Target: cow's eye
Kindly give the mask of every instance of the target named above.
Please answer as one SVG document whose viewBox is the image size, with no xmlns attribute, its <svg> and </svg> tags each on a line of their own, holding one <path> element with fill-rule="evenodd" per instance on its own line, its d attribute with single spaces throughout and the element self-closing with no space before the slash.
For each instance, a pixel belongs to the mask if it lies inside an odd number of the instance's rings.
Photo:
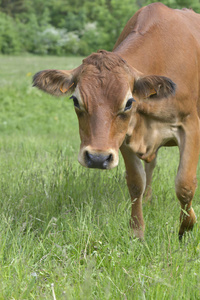
<svg viewBox="0 0 200 300">
<path fill-rule="evenodd" d="M 127 101 L 124 111 L 130 110 L 132 106 L 132 103 L 136 101 L 132 98 L 131 98 Z"/>
<path fill-rule="evenodd" d="M 79 109 L 80 109 L 80 106 L 78 100 L 75 96 L 71 96 L 70 99 L 72 99 L 74 103 L 74 106 Z"/>
</svg>

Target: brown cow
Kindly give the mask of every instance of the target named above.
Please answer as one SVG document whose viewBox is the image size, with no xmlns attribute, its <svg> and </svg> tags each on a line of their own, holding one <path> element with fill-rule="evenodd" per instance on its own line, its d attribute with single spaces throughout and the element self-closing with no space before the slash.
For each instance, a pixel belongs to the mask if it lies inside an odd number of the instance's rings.
<svg viewBox="0 0 200 300">
<path fill-rule="evenodd" d="M 192 201 L 197 184 L 196 177 L 196 172 L 199 154 L 200 138 L 199 122 L 200 106 L 199 80 L 200 76 L 200 16 L 191 10 L 173 10 L 160 3 L 153 3 L 139 10 L 128 22 L 117 41 L 112 52 L 100 51 L 87 57 L 79 67 L 70 71 L 56 70 L 44 70 L 35 75 L 33 81 L 35 86 L 53 95 L 73 94 L 72 98 L 74 103 L 76 113 L 78 117 L 81 141 L 80 151 L 78 159 L 83 166 L 91 168 L 110 169 L 118 165 L 118 149 L 122 153 L 126 167 L 128 186 L 132 201 L 131 226 L 136 237 L 143 238 L 145 228 L 142 211 L 142 199 L 145 189 L 149 195 L 153 170 L 155 166 L 158 149 L 163 146 L 178 146 L 180 150 L 180 162 L 175 182 L 176 188 L 176 193 L 181 205 L 181 209 L 179 237 L 181 238 L 185 231 L 191 229 L 196 221 L 195 213 L 192 207 Z M 142 164 L 141 159 L 145 161 L 145 172 Z"/>
</svg>

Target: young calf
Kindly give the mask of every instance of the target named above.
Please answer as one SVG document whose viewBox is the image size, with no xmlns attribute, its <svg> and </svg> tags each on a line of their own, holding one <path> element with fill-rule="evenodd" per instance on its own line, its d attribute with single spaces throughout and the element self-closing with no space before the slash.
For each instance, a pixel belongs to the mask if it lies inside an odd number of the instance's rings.
<svg viewBox="0 0 200 300">
<path fill-rule="evenodd" d="M 45 70 L 36 74 L 33 80 L 34 86 L 56 96 L 71 94 L 79 122 L 81 145 L 78 160 L 84 166 L 89 168 L 110 169 L 118 165 L 118 152 L 120 148 L 126 166 L 127 182 L 132 201 L 131 226 L 136 237 L 143 239 L 145 226 L 142 211 L 142 198 L 146 187 L 146 193 L 149 194 L 153 170 L 155 166 L 158 149 L 163 146 L 178 146 L 180 150 L 180 161 L 176 181 L 176 193 L 182 208 L 180 217 L 181 223 L 179 234 L 180 239 L 186 230 L 192 229 L 196 219 L 192 206 L 192 201 L 196 187 L 196 170 L 198 161 L 200 141 L 199 118 L 200 106 L 199 93 L 200 87 L 199 83 L 200 73 L 199 67 L 200 35 L 198 28 L 200 24 L 200 16 L 189 10 L 173 10 L 160 3 L 155 3 L 139 10 L 128 22 L 121 34 L 112 52 L 102 50 L 87 57 L 79 67 L 70 71 L 60 70 Z M 142 165 L 141 160 L 145 160 L 145 171 Z"/>
</svg>

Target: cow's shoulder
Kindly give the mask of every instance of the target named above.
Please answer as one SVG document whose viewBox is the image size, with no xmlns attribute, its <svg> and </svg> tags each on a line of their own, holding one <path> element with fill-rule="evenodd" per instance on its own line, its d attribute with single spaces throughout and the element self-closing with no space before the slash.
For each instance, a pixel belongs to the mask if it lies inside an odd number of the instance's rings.
<svg viewBox="0 0 200 300">
<path fill-rule="evenodd" d="M 115 50 L 129 35 L 133 33 L 133 34 L 137 33 L 141 36 L 144 36 L 144 34 L 157 24 L 159 25 L 162 21 L 165 15 L 165 19 L 167 14 L 169 17 L 170 15 L 174 10 L 168 7 L 161 3 L 152 3 L 147 6 L 143 7 L 134 14 L 129 20 L 120 35 L 115 45 L 113 50 Z"/>
</svg>

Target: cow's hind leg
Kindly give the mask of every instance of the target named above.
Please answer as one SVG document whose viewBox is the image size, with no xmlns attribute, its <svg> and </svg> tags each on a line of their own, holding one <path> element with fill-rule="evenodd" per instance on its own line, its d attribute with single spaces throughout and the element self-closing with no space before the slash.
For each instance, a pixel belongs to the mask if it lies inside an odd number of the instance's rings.
<svg viewBox="0 0 200 300">
<path fill-rule="evenodd" d="M 197 186 L 196 173 L 199 156 L 200 139 L 199 122 L 197 119 L 195 124 L 193 119 L 193 123 L 189 124 L 184 128 L 182 129 L 179 148 L 180 152 L 180 161 L 178 171 L 175 182 L 176 190 L 176 194 L 179 200 L 181 205 L 180 222 L 179 239 L 181 240 L 183 235 L 185 231 L 192 229 L 196 221 L 196 217 L 194 211 L 192 207 L 192 202 L 195 191 Z"/>
<path fill-rule="evenodd" d="M 145 199 L 146 203 L 148 200 L 151 200 L 152 194 L 152 188 L 151 183 L 152 185 L 152 179 L 153 171 L 156 165 L 156 157 L 149 163 L 147 163 L 145 162 L 146 181 L 146 186 L 144 194 Z"/>
<path fill-rule="evenodd" d="M 131 149 L 123 145 L 120 149 L 123 156 L 126 168 L 126 177 L 127 183 L 131 197 L 132 203 L 132 209 L 131 216 L 130 225 L 136 238 L 142 239 L 144 238 L 144 234 L 145 226 L 143 218 L 142 207 L 142 199 L 145 188 L 146 179 L 145 174 L 145 172 L 142 163 L 138 157 L 131 151 Z"/>
</svg>

